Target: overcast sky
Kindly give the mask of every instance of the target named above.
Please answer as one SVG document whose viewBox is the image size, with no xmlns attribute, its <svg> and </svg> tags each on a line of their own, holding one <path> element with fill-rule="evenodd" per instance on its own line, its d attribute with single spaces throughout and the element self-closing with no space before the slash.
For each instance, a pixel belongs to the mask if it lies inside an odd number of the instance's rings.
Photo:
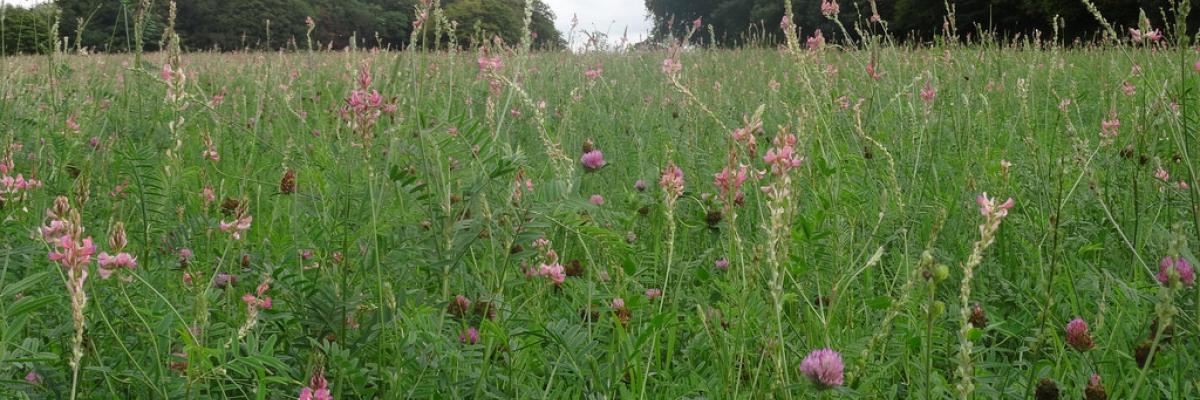
<svg viewBox="0 0 1200 400">
<path fill-rule="evenodd" d="M 543 0 L 548 4 L 556 15 L 555 25 L 564 35 L 568 35 L 573 17 L 577 17 L 579 22 L 578 30 L 597 31 L 607 33 L 612 43 L 617 42 L 626 31 L 631 43 L 636 43 L 647 37 L 653 25 L 647 18 L 643 0 Z M 0 3 L 28 6 L 32 4 L 43 2 L 45 0 L 0 0 Z M 586 39 L 577 34 L 575 38 L 578 43 Z"/>
<path fill-rule="evenodd" d="M 647 14 L 643 0 L 542 0 L 547 3 L 556 15 L 556 26 L 565 36 L 569 32 L 573 16 L 577 16 L 579 23 L 578 30 L 597 31 L 608 33 L 611 42 L 616 43 L 628 28 L 628 38 L 631 43 L 636 43 L 647 37 L 652 27 L 651 22 L 646 18 Z M 577 42 L 585 39 L 580 39 L 578 33 L 575 38 Z"/>
</svg>

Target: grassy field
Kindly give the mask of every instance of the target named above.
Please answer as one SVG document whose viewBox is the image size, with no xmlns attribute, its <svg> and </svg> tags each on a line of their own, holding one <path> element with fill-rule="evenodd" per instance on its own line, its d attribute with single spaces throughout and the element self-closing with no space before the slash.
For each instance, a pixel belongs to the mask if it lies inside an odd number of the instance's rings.
<svg viewBox="0 0 1200 400">
<path fill-rule="evenodd" d="M 501 50 L 422 54 L 372 51 L 147 55 L 59 55 L 0 59 L 0 127 L 5 181 L 0 190 L 0 398 L 292 398 L 327 390 L 336 398 L 1030 398 L 1060 398 L 1177 399 L 1200 397 L 1199 292 L 1193 287 L 1197 228 L 1195 52 L 1160 45 L 1069 48 L 1023 40 L 1013 44 L 915 48 L 867 43 L 868 50 L 705 50 L 569 54 Z"/>
</svg>

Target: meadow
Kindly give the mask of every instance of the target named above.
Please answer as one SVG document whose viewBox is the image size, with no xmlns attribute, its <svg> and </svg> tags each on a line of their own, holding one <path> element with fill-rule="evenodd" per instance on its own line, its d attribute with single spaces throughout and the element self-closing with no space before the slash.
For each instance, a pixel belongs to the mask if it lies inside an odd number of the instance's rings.
<svg viewBox="0 0 1200 400">
<path fill-rule="evenodd" d="M 905 45 L 875 36 L 855 47 L 800 39 L 776 49 L 678 47 L 617 52 L 539 53 L 515 45 L 423 52 L 369 50 L 84 55 L 61 53 L 0 59 L 0 183 L 0 398 L 339 398 L 996 398 L 1179 399 L 1200 397 L 1199 292 L 1194 286 L 1199 225 L 1194 51 L 1163 40 L 1070 46 L 1054 38 L 986 38 L 970 44 Z"/>
</svg>

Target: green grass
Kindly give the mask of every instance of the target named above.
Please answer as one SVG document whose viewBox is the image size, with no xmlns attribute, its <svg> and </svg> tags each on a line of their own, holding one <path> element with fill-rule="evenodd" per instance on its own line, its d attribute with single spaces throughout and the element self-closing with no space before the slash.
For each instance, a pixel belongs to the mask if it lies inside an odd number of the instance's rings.
<svg viewBox="0 0 1200 400">
<path fill-rule="evenodd" d="M 166 56 L 105 55 L 0 59 L 0 143 L 24 145 L 11 153 L 16 172 L 45 182 L 0 210 L 0 394 L 7 399 L 69 397 L 73 332 L 65 271 L 45 256 L 52 249 L 36 234 L 56 196 L 66 196 L 102 252 L 115 222 L 124 222 L 139 267 L 102 280 L 92 264 L 78 398 L 294 398 L 321 367 L 336 398 L 957 398 L 962 268 L 980 236 L 979 192 L 1017 201 L 969 283 L 990 324 L 969 332 L 975 398 L 1027 398 L 1042 377 L 1056 381 L 1065 398 L 1081 398 L 1090 374 L 1099 374 L 1111 398 L 1189 398 L 1198 396 L 1196 288 L 1174 291 L 1173 340 L 1155 342 L 1155 355 L 1143 374 L 1133 357 L 1169 293 L 1155 279 L 1161 257 L 1181 253 L 1195 264 L 1195 143 L 1195 83 L 1190 51 L 1125 47 L 1074 49 L 1026 45 L 878 49 L 879 81 L 866 76 L 866 51 L 693 50 L 681 52 L 678 86 L 659 70 L 666 52 L 607 54 L 503 54 L 505 84 L 492 96 L 472 54 L 340 53 L 184 54 L 187 76 L 184 100 L 171 104 L 159 72 Z M 764 170 L 763 156 L 779 132 L 796 134 L 804 164 L 793 171 L 777 224 L 763 187 L 779 182 L 770 173 L 746 181 L 744 205 L 725 209 L 712 179 L 729 161 Z M 363 64 L 374 73 L 371 86 L 398 109 L 382 116 L 367 143 L 338 116 Z M 826 347 L 842 353 L 847 384 L 823 395 L 798 369 L 808 352 Z M 544 236 L 565 265 L 577 259 L 583 271 L 558 286 L 524 274 L 542 260 L 532 242 Z M 254 222 L 241 241 L 218 229 L 224 199 L 243 199 Z M 239 339 L 249 313 L 241 298 L 268 276 L 273 303 Z M 669 211 L 657 182 L 669 160 L 685 171 L 686 191 Z M 1065 344 L 1064 325 L 1077 315 L 1088 321 L 1096 348 L 1081 354 Z M 495 307 L 495 319 L 449 314 L 447 306 L 458 293 Z M 754 155 L 729 136 L 763 107 Z M 609 165 L 587 174 L 578 161 L 587 138 L 602 150 Z M 1112 110 L 1121 123 L 1112 144 L 1101 144 L 1101 124 Z M 288 168 L 296 171 L 296 193 L 281 193 L 280 180 Z M 571 163 L 554 164 L 539 126 Z M 238 277 L 226 290 L 207 285 L 219 271 Z M 518 174 L 531 180 L 534 190 L 512 199 Z M 467 327 L 479 328 L 479 344 L 459 343 Z M 938 263 L 948 266 L 948 279 L 925 279 Z M 204 157 L 206 134 L 221 157 L 216 163 Z M 937 96 L 930 104 L 918 96 L 927 81 Z M 598 65 L 604 76 L 590 81 L 583 72 Z M 539 125 L 535 102 L 545 100 L 544 125 Z M 184 266 L 177 253 L 184 247 L 195 254 Z M 1159 166 L 1171 175 L 1169 184 L 1154 178 Z M 42 376 L 40 385 L 24 382 L 30 370 Z M 651 288 L 666 289 L 658 300 L 643 296 Z M 217 197 L 207 205 L 200 192 L 207 186 Z M 623 313 L 609 306 L 616 296 L 625 300 Z M 726 272 L 713 267 L 719 258 L 731 261 Z M 213 106 L 211 96 L 224 89 L 224 102 Z M 588 203 L 594 193 L 605 197 L 602 207 Z M 73 115 L 81 130 L 66 127 Z"/>
</svg>

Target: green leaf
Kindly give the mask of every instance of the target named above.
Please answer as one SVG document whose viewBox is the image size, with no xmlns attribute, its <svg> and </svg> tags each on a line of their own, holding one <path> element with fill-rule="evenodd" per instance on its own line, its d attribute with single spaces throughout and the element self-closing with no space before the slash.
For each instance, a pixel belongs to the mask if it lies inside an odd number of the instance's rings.
<svg viewBox="0 0 1200 400">
<path fill-rule="evenodd" d="M 867 301 L 867 305 L 871 308 L 877 310 L 884 310 L 889 308 L 892 303 L 892 299 L 887 296 L 881 296 Z"/>
</svg>

